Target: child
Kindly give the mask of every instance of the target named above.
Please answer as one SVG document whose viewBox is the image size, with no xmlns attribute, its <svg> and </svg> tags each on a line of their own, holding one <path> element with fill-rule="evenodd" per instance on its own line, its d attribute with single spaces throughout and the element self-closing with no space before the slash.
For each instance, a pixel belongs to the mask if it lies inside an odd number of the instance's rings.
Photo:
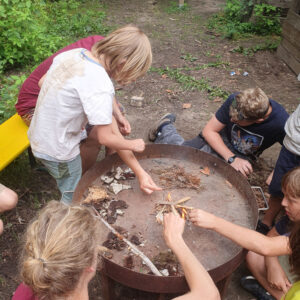
<svg viewBox="0 0 300 300">
<path fill-rule="evenodd" d="M 16 193 L 10 189 L 0 183 L 0 213 L 4 212 L 5 211 L 13 209 L 17 204 L 18 200 L 18 197 Z M 0 236 L 3 232 L 3 223 L 1 219 L 0 220 Z"/>
<path fill-rule="evenodd" d="M 184 271 L 185 277 L 190 288 L 190 292 L 186 294 L 173 300 L 196 300 L 200 299 L 211 300 L 217 300 L 221 299 L 219 292 L 210 276 L 185 243 L 182 237 L 184 229 L 185 221 L 181 218 L 172 213 L 164 215 L 164 236 L 166 243 L 174 253 L 177 257 Z"/>
<path fill-rule="evenodd" d="M 145 145 L 143 139 L 131 140 L 125 140 L 118 129 L 117 122 L 113 116 L 114 105 L 114 89 L 111 78 L 122 84 L 128 84 L 146 73 L 151 64 L 152 56 L 150 42 L 144 33 L 134 26 L 129 25 L 115 31 L 103 39 L 94 44 L 91 51 L 81 48 L 64 52 L 56 56 L 47 74 L 41 78 L 39 83 L 42 87 L 28 133 L 33 153 L 46 167 L 51 175 L 55 178 L 62 195 L 61 201 L 69 204 L 72 200 L 72 194 L 81 178 L 82 170 L 96 160 L 99 143 L 117 151 L 121 158 L 136 174 L 140 182 L 141 189 L 149 194 L 156 190 L 160 190 L 134 157 L 132 151 L 140 152 L 144 150 Z M 94 125 L 86 142 L 80 146 L 81 131 L 87 123 Z"/>
<path fill-rule="evenodd" d="M 39 214 L 37 218 L 29 225 L 25 234 L 24 244 L 21 262 L 21 275 L 23 283 L 18 287 L 12 299 L 15 300 L 40 300 L 73 299 L 88 300 L 88 284 L 95 274 L 97 265 L 97 261 L 98 249 L 100 241 L 101 231 L 99 222 L 86 207 L 80 206 L 67 206 L 56 201 L 51 201 L 47 205 Z"/>
<path fill-rule="evenodd" d="M 286 174 L 283 179 L 282 186 L 284 197 L 282 204 L 289 218 L 295 223 L 290 236 L 286 230 L 277 234 L 270 234 L 270 236 L 266 236 L 254 231 L 234 224 L 199 209 L 192 210 L 190 213 L 190 220 L 196 225 L 205 228 L 211 229 L 223 235 L 243 247 L 251 251 L 247 257 L 247 261 L 253 274 L 266 290 L 264 290 L 254 279 L 244 278 L 242 281 L 242 285 L 260 299 L 273 299 L 272 294 L 276 299 L 297 300 L 300 295 L 300 280 L 289 290 L 291 285 L 286 275 L 281 267 L 273 256 L 286 255 L 290 255 L 289 259 L 293 272 L 299 279 L 300 275 L 300 259 L 299 255 L 300 241 L 300 167 L 297 167 Z"/>
<path fill-rule="evenodd" d="M 300 166 L 300 104 L 292 115 L 290 116 L 285 125 L 285 129 L 286 135 L 284 139 L 282 148 L 275 166 L 274 173 L 271 181 L 269 187 L 270 198 L 269 203 L 269 210 L 267 210 L 262 220 L 259 224 L 260 232 L 267 233 L 270 229 L 272 225 L 273 221 L 281 208 L 280 203 L 283 197 L 280 183 L 284 174 L 295 167 Z"/>
<path fill-rule="evenodd" d="M 264 92 L 259 88 L 249 88 L 240 93 L 232 94 L 224 103 L 206 125 L 203 130 L 196 138 L 186 141 L 178 134 L 173 124 L 175 121 L 175 116 L 171 114 L 167 114 L 156 124 L 149 131 L 149 140 L 153 141 L 156 143 L 185 145 L 200 149 L 200 150 L 218 155 L 230 164 L 234 168 L 245 176 L 253 172 L 252 168 L 251 161 L 255 160 L 263 151 L 277 142 L 282 144 L 285 133 L 284 130 L 284 125 L 288 115 L 284 108 L 279 104 L 273 100 L 268 98 Z"/>
</svg>

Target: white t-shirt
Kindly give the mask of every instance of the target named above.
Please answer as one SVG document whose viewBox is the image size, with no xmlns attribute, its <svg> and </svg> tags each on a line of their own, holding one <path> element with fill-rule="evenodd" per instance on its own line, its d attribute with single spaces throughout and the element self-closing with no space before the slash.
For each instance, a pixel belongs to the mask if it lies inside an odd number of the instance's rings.
<svg viewBox="0 0 300 300">
<path fill-rule="evenodd" d="M 296 110 L 295 110 L 293 114 L 292 113 L 286 122 L 285 127 L 285 129 L 286 135 L 283 142 L 284 146 L 291 152 L 295 154 L 300 156 L 300 106 L 299 104 Z"/>
<path fill-rule="evenodd" d="M 56 160 L 67 161 L 74 159 L 80 152 L 79 148 L 81 131 L 88 122 L 92 125 L 104 125 L 111 124 L 112 118 L 114 91 L 113 84 L 105 70 L 101 65 L 88 59 L 84 54 L 85 49 L 74 49 L 60 54 L 54 58 L 53 63 L 48 71 L 40 92 L 34 114 L 29 128 L 28 135 L 34 155 L 43 158 L 47 155 Z"/>
</svg>

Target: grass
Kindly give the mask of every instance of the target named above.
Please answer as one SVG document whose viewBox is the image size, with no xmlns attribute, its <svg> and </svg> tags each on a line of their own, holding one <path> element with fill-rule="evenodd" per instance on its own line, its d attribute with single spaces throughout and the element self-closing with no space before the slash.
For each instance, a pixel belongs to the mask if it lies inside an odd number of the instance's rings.
<svg viewBox="0 0 300 300">
<path fill-rule="evenodd" d="M 212 98 L 219 97 L 225 99 L 229 96 L 229 92 L 225 91 L 220 87 L 212 85 L 209 79 L 203 77 L 199 79 L 197 79 L 193 76 L 187 74 L 186 72 L 199 70 L 204 69 L 211 67 L 223 67 L 230 64 L 223 62 L 216 62 L 197 66 L 192 68 L 188 67 L 178 68 L 171 68 L 167 67 L 163 68 L 151 68 L 151 72 L 156 72 L 162 75 L 165 75 L 179 83 L 182 88 L 186 90 L 193 90 L 204 91 L 209 94 L 209 99 L 214 99 Z"/>
</svg>

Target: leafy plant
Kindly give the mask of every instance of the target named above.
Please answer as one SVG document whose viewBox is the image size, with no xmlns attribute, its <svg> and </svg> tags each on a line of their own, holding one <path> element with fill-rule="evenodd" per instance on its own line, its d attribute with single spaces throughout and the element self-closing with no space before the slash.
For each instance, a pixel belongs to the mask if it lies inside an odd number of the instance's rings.
<svg viewBox="0 0 300 300">
<path fill-rule="evenodd" d="M 235 48 L 231 51 L 241 53 L 246 56 L 251 56 L 255 53 L 259 51 L 265 51 L 267 50 L 272 51 L 276 50 L 280 42 L 280 39 L 276 40 L 278 41 L 273 42 L 269 42 L 264 44 L 260 44 L 252 47 L 246 47 L 240 46 L 236 48 Z"/>
<path fill-rule="evenodd" d="M 0 92 L 0 99 L 1 97 L 0 106 L 0 123 L 12 116 L 15 112 L 15 104 L 16 104 L 20 86 L 22 85 L 26 78 L 26 75 L 22 74 L 24 75 L 19 76 L 15 75 L 7 76 L 2 76 L 1 79 L 2 84 Z"/>
<path fill-rule="evenodd" d="M 229 93 L 221 88 L 216 86 L 211 86 L 209 80 L 203 77 L 201 79 L 197 79 L 193 76 L 191 76 L 183 72 L 183 68 L 172 69 L 172 68 L 167 67 L 165 68 L 151 68 L 152 71 L 157 72 L 162 75 L 167 75 L 168 77 L 173 79 L 177 81 L 184 89 L 189 90 L 194 90 L 205 91 L 209 94 L 209 98 L 212 99 L 216 97 L 220 97 L 224 99 L 226 99 L 229 95 Z"/>
<path fill-rule="evenodd" d="M 170 6 L 167 7 L 166 10 L 167 13 L 173 13 L 184 12 L 188 10 L 189 8 L 186 2 L 185 4 L 184 2 L 183 6 L 179 7 L 178 2 L 179 1 L 171 1 Z"/>
<path fill-rule="evenodd" d="M 223 12 L 215 15 L 210 18 L 207 25 L 209 29 L 214 29 L 223 33 L 226 38 L 233 39 L 239 38 L 243 36 L 246 37 L 253 34 L 264 35 L 276 34 L 279 35 L 281 31 L 280 20 L 279 21 L 280 12 L 277 7 L 264 3 L 254 5 L 252 0 L 227 0 L 226 5 Z"/>
<path fill-rule="evenodd" d="M 199 58 L 193 57 L 193 55 L 189 53 L 185 54 L 183 54 L 180 58 L 186 61 L 188 61 L 193 62 L 197 60 Z"/>
<path fill-rule="evenodd" d="M 0 8 L 0 73 L 12 67 L 39 63 L 44 59 L 52 54 L 60 48 L 74 41 L 78 38 L 93 34 L 105 34 L 109 28 L 103 27 L 104 12 L 99 11 L 100 5 L 95 1 L 91 1 L 91 8 L 86 8 L 86 3 L 74 0 L 65 0 L 50 2 L 46 2 L 42 0 L 2 0 Z"/>
</svg>

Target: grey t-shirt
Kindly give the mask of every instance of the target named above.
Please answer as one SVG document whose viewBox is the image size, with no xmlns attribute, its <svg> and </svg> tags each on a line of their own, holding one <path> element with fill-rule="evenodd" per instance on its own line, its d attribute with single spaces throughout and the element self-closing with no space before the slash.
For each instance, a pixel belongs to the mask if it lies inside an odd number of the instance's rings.
<svg viewBox="0 0 300 300">
<path fill-rule="evenodd" d="M 294 113 L 290 115 L 285 125 L 285 129 L 286 135 L 283 142 L 284 146 L 291 152 L 295 154 L 300 156 L 300 105 L 298 105 L 298 106 Z"/>
</svg>

